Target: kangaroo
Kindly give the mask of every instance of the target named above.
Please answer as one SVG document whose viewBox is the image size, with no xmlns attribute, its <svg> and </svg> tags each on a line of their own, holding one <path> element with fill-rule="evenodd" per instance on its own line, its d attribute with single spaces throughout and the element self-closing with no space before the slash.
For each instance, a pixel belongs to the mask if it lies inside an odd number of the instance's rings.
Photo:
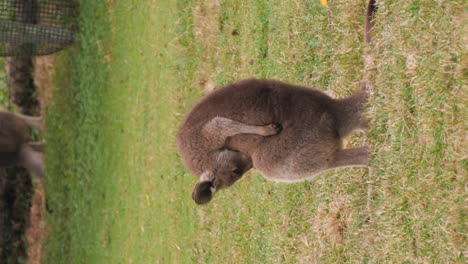
<svg viewBox="0 0 468 264">
<path fill-rule="evenodd" d="M 31 142 L 28 133 L 28 127 L 35 127 L 41 130 L 44 130 L 44 125 L 41 118 L 28 116 L 17 113 L 12 113 L 0 110 L 0 167 L 9 167 L 19 165 L 25 168 L 29 171 L 42 177 L 45 175 L 42 156 L 44 151 L 45 146 L 43 143 L 35 142 Z"/>
<path fill-rule="evenodd" d="M 362 147 L 343 149 L 341 140 L 355 130 L 366 130 L 369 122 L 362 116 L 363 107 L 367 100 L 367 84 L 363 83 L 361 89 L 351 97 L 340 99 L 333 99 L 324 93 L 314 89 L 284 83 L 279 81 L 250 79 L 237 82 L 218 89 L 209 94 L 199 102 L 194 107 L 187 115 L 177 137 L 178 151 L 184 165 L 200 178 L 192 193 L 193 200 L 198 204 L 208 203 L 218 190 L 229 187 L 242 177 L 251 168 L 257 169 L 266 179 L 281 182 L 294 182 L 309 179 L 321 172 L 334 168 L 352 166 L 366 166 L 370 155 L 368 147 Z M 366 43 L 370 42 L 370 32 L 373 27 L 372 17 L 376 9 L 375 1 L 371 0 L 368 7 L 366 26 Z"/>
</svg>

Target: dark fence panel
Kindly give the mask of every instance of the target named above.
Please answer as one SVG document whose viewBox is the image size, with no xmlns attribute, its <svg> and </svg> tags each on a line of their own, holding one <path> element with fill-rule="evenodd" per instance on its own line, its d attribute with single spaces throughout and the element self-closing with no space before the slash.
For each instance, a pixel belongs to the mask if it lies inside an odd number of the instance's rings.
<svg viewBox="0 0 468 264">
<path fill-rule="evenodd" d="M 46 55 L 60 50 L 74 42 L 74 33 L 77 27 L 77 12 L 78 14 L 77 2 L 72 0 L 0 0 L 0 56 L 28 57 L 33 56 Z"/>
</svg>

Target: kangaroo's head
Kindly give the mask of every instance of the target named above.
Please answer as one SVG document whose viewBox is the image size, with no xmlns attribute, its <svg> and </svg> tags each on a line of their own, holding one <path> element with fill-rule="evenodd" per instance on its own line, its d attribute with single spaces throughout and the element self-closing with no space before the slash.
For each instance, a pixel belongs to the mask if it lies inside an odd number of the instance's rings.
<svg viewBox="0 0 468 264">
<path fill-rule="evenodd" d="M 204 204 L 210 202 L 216 192 L 221 189 L 227 188 L 234 184 L 238 180 L 250 169 L 252 168 L 252 161 L 249 155 L 244 154 L 244 153 L 226 149 L 219 150 L 212 153 L 212 157 L 211 168 L 207 170 L 200 176 L 199 181 L 195 186 L 192 195 L 193 200 L 198 204 Z"/>
</svg>

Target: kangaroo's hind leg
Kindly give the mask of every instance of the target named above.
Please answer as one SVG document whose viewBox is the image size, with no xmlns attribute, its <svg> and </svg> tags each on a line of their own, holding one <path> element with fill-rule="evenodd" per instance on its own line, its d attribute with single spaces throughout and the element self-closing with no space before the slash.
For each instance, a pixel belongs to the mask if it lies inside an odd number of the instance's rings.
<svg viewBox="0 0 468 264">
<path fill-rule="evenodd" d="M 27 169 L 27 170 L 36 174 L 39 176 L 44 177 L 45 173 L 42 154 L 36 151 L 28 144 L 23 144 L 20 148 L 20 165 Z"/>
<path fill-rule="evenodd" d="M 361 147 L 345 149 L 341 149 L 337 151 L 335 157 L 334 161 L 331 165 L 331 168 L 343 167 L 362 166 L 367 166 L 370 155 L 370 151 L 368 147 L 364 146 L 366 147 Z"/>
</svg>

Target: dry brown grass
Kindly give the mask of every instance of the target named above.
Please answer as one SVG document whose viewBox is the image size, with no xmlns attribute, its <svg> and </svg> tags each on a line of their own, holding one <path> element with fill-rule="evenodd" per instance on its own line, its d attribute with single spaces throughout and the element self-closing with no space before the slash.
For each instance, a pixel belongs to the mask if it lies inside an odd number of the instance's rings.
<svg viewBox="0 0 468 264">
<path fill-rule="evenodd" d="M 466 16 L 459 1 L 450 2 L 426 1 L 379 1 L 381 7 L 377 14 L 377 25 L 372 44 L 364 47 L 362 36 L 364 25 L 364 2 L 334 1 L 327 15 L 315 14 L 310 17 L 309 1 L 279 2 L 274 7 L 266 5 L 258 9 L 257 2 L 241 5 L 229 2 L 229 10 L 218 10 L 222 16 L 228 14 L 225 24 L 237 29 L 240 34 L 232 37 L 229 30 L 218 31 L 219 24 L 207 25 L 197 24 L 218 37 L 202 40 L 204 46 L 214 45 L 218 54 L 211 62 L 211 74 L 223 81 L 255 76 L 279 79 L 316 87 L 335 97 L 346 96 L 358 88 L 363 77 L 371 82 L 371 101 L 368 114 L 373 121 L 373 128 L 367 141 L 374 147 L 374 159 L 371 170 L 361 178 L 356 175 L 356 171 L 337 171 L 334 176 L 343 174 L 338 184 L 330 189 L 319 184 L 313 187 L 329 194 L 328 198 L 337 200 L 318 203 L 311 220 L 312 230 L 301 230 L 288 239 L 279 235 L 275 241 L 287 240 L 286 246 L 275 248 L 285 254 L 295 255 L 305 263 L 317 261 L 338 261 L 335 257 L 345 257 L 339 261 L 412 261 L 426 263 L 432 260 L 455 259 L 464 253 L 465 237 L 460 217 L 464 209 L 459 203 L 465 199 L 467 140 L 466 133 L 467 99 L 466 80 L 462 81 L 467 72 L 466 55 Z M 262 36 L 261 22 L 267 26 L 268 36 L 259 43 Z M 292 216 L 284 221 L 290 226 L 298 219 Z M 354 145 L 363 139 L 351 138 L 349 143 Z M 305 209 L 298 201 L 294 206 Z M 267 56 L 260 54 L 261 50 L 267 50 Z"/>
<path fill-rule="evenodd" d="M 44 186 L 42 180 L 38 178 L 34 178 L 34 193 L 31 202 L 31 206 L 29 220 L 29 226 L 27 229 L 25 234 L 28 245 L 27 256 L 27 264 L 38 264 L 42 263 L 43 252 L 43 248 L 49 229 L 45 218 L 46 210 L 46 195 Z M 47 56 L 33 57 L 34 73 L 33 71 L 34 81 L 36 87 L 41 108 L 41 115 L 44 116 L 48 105 L 52 101 L 53 81 L 53 75 L 54 77 L 56 55 L 51 55 Z"/>
<path fill-rule="evenodd" d="M 353 210 L 351 207 L 350 201 L 339 197 L 339 200 L 328 203 L 320 203 L 313 221 L 313 227 L 314 231 L 317 235 L 318 243 L 319 247 L 317 252 L 327 252 L 326 248 L 330 245 L 335 246 L 342 245 L 348 228 L 348 225 L 352 218 Z M 319 253 L 318 256 L 323 255 Z"/>
</svg>

